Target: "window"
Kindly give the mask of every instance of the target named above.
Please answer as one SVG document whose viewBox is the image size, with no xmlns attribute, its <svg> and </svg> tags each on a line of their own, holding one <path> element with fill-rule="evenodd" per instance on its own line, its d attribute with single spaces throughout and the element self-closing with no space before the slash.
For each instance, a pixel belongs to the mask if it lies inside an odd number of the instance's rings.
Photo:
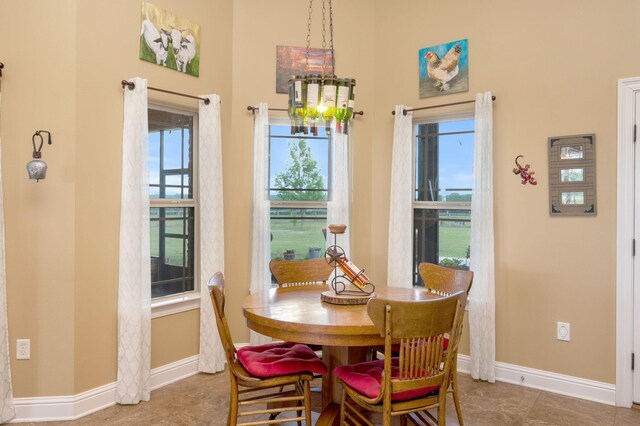
<svg viewBox="0 0 640 426">
<path fill-rule="evenodd" d="M 423 123 L 415 123 L 414 203 L 414 252 L 413 267 L 414 285 L 424 285 L 418 273 L 418 265 L 422 262 L 427 262 L 464 269 L 469 269 L 471 227 L 470 226 L 473 173 L 474 119 L 459 119 L 454 121 L 446 121 Z"/>
<path fill-rule="evenodd" d="M 330 196 L 330 161 L 331 137 L 326 134 L 324 128 L 320 127 L 318 136 L 291 136 L 289 125 L 271 124 L 269 128 L 269 194 L 271 202 L 270 216 L 271 234 L 271 259 L 307 259 L 320 257 L 325 248 L 327 219 L 327 202 Z"/>
<path fill-rule="evenodd" d="M 197 204 L 195 182 L 195 158 L 197 115 L 194 113 L 156 106 L 151 106 L 148 111 L 150 225 L 151 265 L 151 283 L 152 299 L 176 295 L 194 291 L 196 272 L 195 267 L 197 224 Z"/>
</svg>

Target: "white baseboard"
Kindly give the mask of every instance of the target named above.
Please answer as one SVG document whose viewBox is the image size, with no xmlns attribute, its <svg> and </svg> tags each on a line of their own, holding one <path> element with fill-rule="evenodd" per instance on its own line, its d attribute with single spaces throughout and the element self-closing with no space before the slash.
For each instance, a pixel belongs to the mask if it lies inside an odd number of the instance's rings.
<svg viewBox="0 0 640 426">
<path fill-rule="evenodd" d="M 17 417 L 10 422 L 36 422 L 74 420 L 115 404 L 115 395 L 116 383 L 115 382 L 72 396 L 25 398 L 14 398 Z M 615 406 L 615 385 L 504 363 L 496 362 L 496 380 L 601 403 Z M 194 356 L 153 369 L 151 373 L 151 386 L 153 390 L 193 375 L 197 373 L 198 356 Z M 458 355 L 458 370 L 464 373 L 470 373 L 470 360 L 468 355 Z M 236 344 L 239 348 L 247 344 Z"/>
<path fill-rule="evenodd" d="M 114 382 L 73 396 L 24 398 L 15 398 L 16 418 L 9 423 L 74 420 L 108 407 L 115 404 L 116 383 Z M 154 390 L 166 385 L 196 374 L 198 365 L 198 355 L 156 368 L 151 371 L 151 389 Z"/>
<path fill-rule="evenodd" d="M 615 405 L 615 399 L 616 389 L 614 384 L 604 383 L 576 377 L 500 362 L 496 362 L 496 381 L 500 381 L 573 397 L 610 405 Z M 458 355 L 458 371 L 470 374 L 470 359 L 468 355 Z"/>
</svg>

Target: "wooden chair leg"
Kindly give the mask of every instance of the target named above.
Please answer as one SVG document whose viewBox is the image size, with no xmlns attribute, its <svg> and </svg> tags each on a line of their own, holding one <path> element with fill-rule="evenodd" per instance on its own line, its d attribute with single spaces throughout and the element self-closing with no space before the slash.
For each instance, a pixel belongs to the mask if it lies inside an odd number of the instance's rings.
<svg viewBox="0 0 640 426">
<path fill-rule="evenodd" d="M 304 381 L 303 385 L 304 387 L 304 400 L 305 420 L 306 426 L 312 426 L 311 409 L 310 381 Z"/>
<path fill-rule="evenodd" d="M 457 387 L 457 359 L 455 359 L 453 363 L 452 378 L 452 384 L 453 396 L 454 404 L 458 420 L 460 426 L 464 426 L 462 415 L 461 407 L 459 399 L 459 395 Z"/>
<path fill-rule="evenodd" d="M 446 426 L 446 392 L 442 392 L 439 398 L 439 405 L 437 409 L 438 414 L 437 415 L 438 426 Z"/>
<path fill-rule="evenodd" d="M 344 425 L 345 423 L 345 409 L 346 403 L 345 405 L 346 399 L 346 392 L 343 390 L 341 398 L 340 413 L 340 425 Z"/>
<path fill-rule="evenodd" d="M 442 405 L 439 407 L 438 408 L 438 413 L 437 418 L 438 422 L 438 426 L 445 426 L 446 424 L 446 411 Z"/>
<path fill-rule="evenodd" d="M 228 420 L 227 424 L 231 426 L 236 426 L 238 419 L 238 384 L 232 381 L 231 386 L 230 404 L 229 409 L 228 416 Z"/>
</svg>

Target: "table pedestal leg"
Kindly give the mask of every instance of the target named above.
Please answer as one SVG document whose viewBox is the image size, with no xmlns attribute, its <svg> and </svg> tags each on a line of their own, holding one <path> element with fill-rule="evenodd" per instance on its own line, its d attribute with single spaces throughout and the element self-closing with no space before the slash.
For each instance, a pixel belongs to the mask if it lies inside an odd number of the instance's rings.
<svg viewBox="0 0 640 426">
<path fill-rule="evenodd" d="M 336 379 L 333 375 L 333 369 L 339 366 L 344 365 L 352 364 L 365 361 L 368 350 L 368 347 L 345 347 L 323 346 L 322 354 L 322 358 L 329 371 L 323 378 L 322 385 L 322 402 L 323 412 L 315 425 L 338 425 L 342 390 Z"/>
</svg>

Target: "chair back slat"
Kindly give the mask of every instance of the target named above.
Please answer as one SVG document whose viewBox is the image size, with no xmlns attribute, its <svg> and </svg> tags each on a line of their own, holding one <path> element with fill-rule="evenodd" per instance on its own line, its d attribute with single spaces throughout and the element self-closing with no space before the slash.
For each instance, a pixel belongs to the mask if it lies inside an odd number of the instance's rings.
<svg viewBox="0 0 640 426">
<path fill-rule="evenodd" d="M 326 261 L 324 257 L 320 258 L 305 260 L 271 260 L 269 266 L 271 272 L 275 278 L 279 286 L 283 287 L 319 284 L 317 283 L 327 284 L 327 281 L 334 269 Z"/>
<path fill-rule="evenodd" d="M 433 375 L 441 366 L 443 360 L 444 336 L 433 336 L 432 338 L 422 339 L 413 338 L 409 339 L 402 339 L 399 348 L 399 364 L 401 367 L 399 374 L 399 378 L 415 378 Z"/>
<path fill-rule="evenodd" d="M 456 269 L 425 262 L 419 264 L 419 273 L 423 281 L 425 288 L 431 292 L 441 295 L 448 295 L 463 291 L 469 293 L 473 282 L 473 272 L 465 270 Z"/>
</svg>

